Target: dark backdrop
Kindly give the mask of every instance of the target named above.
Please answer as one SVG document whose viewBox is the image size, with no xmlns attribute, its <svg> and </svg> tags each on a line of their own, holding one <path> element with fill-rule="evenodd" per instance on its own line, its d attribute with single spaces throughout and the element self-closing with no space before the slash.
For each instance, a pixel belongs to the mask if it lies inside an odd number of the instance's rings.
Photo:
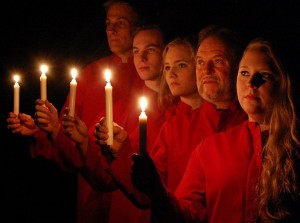
<svg viewBox="0 0 300 223">
<path fill-rule="evenodd" d="M 0 70 L 1 116 L 0 123 L 2 144 L 0 152 L 1 166 L 1 186 L 2 218 L 8 219 L 4 222 L 75 222 L 76 192 L 76 177 L 60 170 L 50 162 L 42 158 L 31 159 L 27 141 L 11 134 L 6 128 L 7 113 L 13 109 L 13 87 L 12 74 L 18 71 L 21 75 L 21 111 L 30 114 L 34 114 L 34 102 L 39 96 L 39 67 L 42 62 L 46 62 L 50 67 L 48 74 L 48 98 L 60 109 L 67 93 L 70 79 L 69 72 L 71 66 L 81 67 L 98 57 L 108 53 L 105 34 L 103 0 L 75 0 L 71 1 L 65 0 L 58 1 L 52 0 L 35 1 L 31 0 L 23 1 L 2 1 L 0 8 Z M 280 1 L 206 0 L 138 0 L 138 6 L 148 20 L 152 20 L 160 25 L 166 31 L 168 41 L 178 36 L 196 36 L 199 30 L 208 24 L 215 23 L 227 26 L 236 29 L 246 41 L 254 37 L 264 37 L 272 41 L 276 46 L 293 78 L 295 87 L 299 88 L 298 68 L 300 41 L 299 18 L 299 7 L 291 1 Z"/>
</svg>

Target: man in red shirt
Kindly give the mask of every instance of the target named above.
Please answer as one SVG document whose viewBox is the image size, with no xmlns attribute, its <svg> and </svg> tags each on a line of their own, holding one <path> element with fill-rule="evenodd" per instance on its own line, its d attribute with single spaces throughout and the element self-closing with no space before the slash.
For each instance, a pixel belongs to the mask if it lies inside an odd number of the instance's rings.
<svg viewBox="0 0 300 223">
<path fill-rule="evenodd" d="M 111 83 L 113 87 L 113 102 L 114 110 L 113 119 L 132 131 L 138 125 L 138 121 L 129 117 L 132 111 L 131 101 L 134 95 L 141 92 L 143 84 L 137 73 L 133 63 L 132 52 L 132 47 L 133 33 L 138 22 L 138 16 L 134 8 L 126 2 L 121 0 L 113 1 L 108 0 L 104 5 L 106 12 L 106 32 L 109 46 L 112 53 L 110 56 L 94 61 L 82 69 L 77 78 L 76 113 L 84 122 L 88 129 L 94 130 L 94 125 L 101 117 L 105 116 L 105 100 L 104 87 L 105 85 L 104 70 L 108 68 L 112 71 Z M 77 218 L 77 222 L 110 222 L 111 193 L 99 191 L 94 191 L 84 178 L 81 171 L 82 163 L 81 155 L 75 147 L 73 142 L 66 136 L 60 127 L 61 123 L 61 119 L 64 113 L 61 113 L 59 121 L 56 108 L 48 101 L 37 100 L 35 118 L 36 126 L 31 116 L 24 114 L 17 116 L 12 113 L 9 114 L 8 123 L 8 127 L 13 133 L 32 137 L 34 142 L 31 146 L 31 151 L 32 157 L 43 156 L 53 161 L 64 170 L 78 174 Z M 69 95 L 63 107 L 62 111 L 69 106 Z"/>
</svg>

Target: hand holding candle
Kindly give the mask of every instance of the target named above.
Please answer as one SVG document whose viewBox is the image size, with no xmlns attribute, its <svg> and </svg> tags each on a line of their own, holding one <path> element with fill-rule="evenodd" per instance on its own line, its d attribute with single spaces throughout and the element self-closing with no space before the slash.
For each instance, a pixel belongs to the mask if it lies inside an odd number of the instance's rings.
<svg viewBox="0 0 300 223">
<path fill-rule="evenodd" d="M 69 115 L 73 117 L 74 117 L 75 109 L 76 93 L 77 83 L 76 81 L 77 71 L 74 67 L 71 71 L 72 81 L 70 83 L 70 89 L 69 106 L 70 110 L 69 111 Z"/>
<path fill-rule="evenodd" d="M 14 77 L 13 77 L 15 82 L 14 87 L 14 114 L 18 115 L 19 113 L 19 109 L 20 93 L 20 87 L 18 83 L 19 79 L 20 79 L 19 75 L 14 75 Z"/>
<path fill-rule="evenodd" d="M 40 94 L 41 100 L 45 101 L 47 98 L 47 78 L 45 74 L 48 70 L 48 67 L 46 65 L 42 65 L 41 68 L 40 67 L 42 73 L 40 79 Z"/>
<path fill-rule="evenodd" d="M 141 113 L 139 117 L 139 131 L 140 155 L 144 155 L 146 153 L 147 135 L 147 117 L 145 111 L 147 105 L 147 101 L 145 97 L 143 97 L 140 99 Z"/>
<path fill-rule="evenodd" d="M 107 140 L 107 145 L 112 145 L 113 143 L 113 115 L 112 96 L 112 87 L 110 82 L 111 74 L 110 70 L 106 68 L 105 73 L 105 77 L 107 84 L 106 82 L 105 91 L 106 110 L 106 123 L 107 125 L 109 138 Z"/>
</svg>

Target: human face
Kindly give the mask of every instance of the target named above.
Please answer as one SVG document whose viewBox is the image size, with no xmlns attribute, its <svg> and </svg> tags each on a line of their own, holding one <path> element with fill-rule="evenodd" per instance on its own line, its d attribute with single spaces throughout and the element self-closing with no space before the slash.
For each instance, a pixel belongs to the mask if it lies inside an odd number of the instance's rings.
<svg viewBox="0 0 300 223">
<path fill-rule="evenodd" d="M 269 57 L 265 54 L 255 49 L 253 49 L 245 52 L 240 62 L 237 79 L 237 93 L 239 102 L 244 111 L 247 113 L 250 121 L 254 121 L 260 123 L 265 123 L 269 121 L 268 118 L 271 112 L 274 102 L 276 98 L 276 92 L 278 80 L 278 75 L 275 75 L 271 68 L 270 61 Z"/>
<path fill-rule="evenodd" d="M 213 37 L 206 37 L 200 45 L 197 52 L 196 59 L 196 63 L 197 85 L 199 94 L 206 100 L 212 102 L 212 103 L 230 101 L 233 96 L 233 87 L 232 66 L 231 66 L 229 50 L 225 45 L 219 38 Z"/>
<path fill-rule="evenodd" d="M 159 31 L 150 29 L 148 30 L 142 30 L 137 33 L 134 37 L 133 44 L 133 53 L 134 63 L 137 71 L 141 79 L 145 81 L 150 80 L 154 80 L 158 78 L 161 72 L 162 60 L 162 53 L 164 46 L 163 42 L 163 38 Z"/>
<path fill-rule="evenodd" d="M 109 46 L 111 51 L 116 54 L 120 56 L 127 54 L 132 55 L 132 42 L 133 20 L 133 13 L 131 8 L 126 5 L 122 4 L 113 4 L 109 9 L 106 16 L 106 32 Z"/>
<path fill-rule="evenodd" d="M 164 73 L 166 81 L 173 96 L 188 97 L 188 96 L 197 94 L 198 96 L 196 81 L 196 73 L 195 62 L 192 58 L 190 50 L 183 46 L 179 45 L 175 46 L 169 48 L 169 49 L 165 55 Z"/>
</svg>

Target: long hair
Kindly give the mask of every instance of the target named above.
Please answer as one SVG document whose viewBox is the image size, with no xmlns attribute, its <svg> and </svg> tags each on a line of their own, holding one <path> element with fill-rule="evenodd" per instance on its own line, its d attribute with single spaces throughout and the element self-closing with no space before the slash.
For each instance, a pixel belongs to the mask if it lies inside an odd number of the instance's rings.
<svg viewBox="0 0 300 223">
<path fill-rule="evenodd" d="M 195 47 L 192 42 L 187 39 L 177 37 L 166 45 L 164 50 L 163 53 L 163 61 L 162 72 L 162 76 L 159 93 L 158 96 L 158 103 L 161 108 L 168 108 L 175 104 L 179 101 L 180 97 L 174 97 L 171 92 L 168 86 L 165 75 L 164 69 L 165 59 L 166 55 L 170 48 L 176 47 L 179 46 L 183 46 L 188 50 L 190 51 L 191 59 L 191 60 L 195 61 Z"/>
<path fill-rule="evenodd" d="M 297 174 L 295 164 L 295 160 L 299 160 L 299 151 L 300 145 L 299 136 L 297 131 L 298 123 L 295 109 L 292 97 L 292 91 L 289 76 L 285 71 L 272 46 L 268 41 L 259 38 L 251 41 L 248 45 L 245 51 L 252 49 L 258 50 L 266 55 L 269 59 L 272 70 L 278 75 L 279 79 L 276 99 L 274 105 L 270 118 L 270 123 L 269 136 L 264 148 L 261 178 L 258 188 L 259 198 L 259 213 L 263 222 L 277 222 L 281 220 L 289 218 L 292 214 L 292 205 L 295 204 L 298 195 Z"/>
</svg>

